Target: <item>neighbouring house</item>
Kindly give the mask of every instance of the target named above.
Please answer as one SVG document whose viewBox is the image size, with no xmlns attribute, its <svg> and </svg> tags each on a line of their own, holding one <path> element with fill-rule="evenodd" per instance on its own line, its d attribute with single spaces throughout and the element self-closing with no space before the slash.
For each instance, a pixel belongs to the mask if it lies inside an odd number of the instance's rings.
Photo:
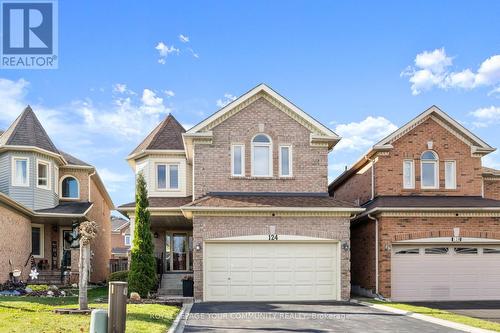
<svg viewBox="0 0 500 333">
<path fill-rule="evenodd" d="M 131 248 L 130 223 L 128 220 L 119 217 L 113 216 L 111 218 L 111 259 L 120 259 L 127 258 L 130 248 Z"/>
<path fill-rule="evenodd" d="M 126 270 L 128 269 L 128 259 L 129 253 L 131 246 L 130 223 L 128 220 L 115 216 L 111 216 L 111 248 L 110 271 L 111 273 L 114 272 Z"/>
<path fill-rule="evenodd" d="M 159 292 L 170 294 L 180 293 L 180 279 L 185 275 L 194 275 L 194 287 L 195 299 L 200 301 L 313 300 L 345 300 L 350 298 L 350 218 L 363 210 L 354 204 L 334 199 L 328 195 L 328 154 L 340 139 L 336 134 L 267 86 L 262 83 L 187 131 L 170 115 L 154 129 L 127 158 L 134 172 L 144 174 L 147 183 L 156 256 L 161 264 L 159 273 L 163 276 Z M 130 217 L 133 236 L 135 203 L 120 205 L 119 210 Z"/>
<path fill-rule="evenodd" d="M 36 267 L 40 274 L 39 279 L 31 282 L 50 283 L 66 283 L 78 280 L 78 265 L 79 255 L 78 242 L 73 239 L 76 234 L 76 229 L 80 222 L 87 220 L 98 222 L 99 233 L 91 245 L 92 254 L 90 280 L 96 282 L 106 280 L 108 273 L 108 262 L 110 255 L 110 209 L 115 208 L 95 168 L 88 164 L 58 149 L 47 134 L 32 109 L 28 106 L 22 113 L 0 137 L 0 248 L 0 283 L 6 281 L 13 270 L 22 270 L 22 279 L 27 280 L 32 264 Z"/>
<path fill-rule="evenodd" d="M 380 295 L 398 301 L 441 300 L 500 300 L 500 171 L 482 167 L 481 158 L 495 150 L 437 107 L 433 106 L 373 146 L 368 153 L 330 184 L 329 191 L 335 199 L 358 203 L 367 210 L 355 217 L 351 224 L 351 264 L 353 291 Z"/>
</svg>

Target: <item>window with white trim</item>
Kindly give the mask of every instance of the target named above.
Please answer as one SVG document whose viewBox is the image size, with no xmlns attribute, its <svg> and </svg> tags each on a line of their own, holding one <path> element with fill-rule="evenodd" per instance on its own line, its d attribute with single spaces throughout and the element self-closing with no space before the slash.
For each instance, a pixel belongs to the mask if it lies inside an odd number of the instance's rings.
<svg viewBox="0 0 500 333">
<path fill-rule="evenodd" d="M 77 179 L 75 177 L 71 176 L 67 176 L 62 179 L 61 184 L 61 198 L 68 199 L 79 199 L 80 194 L 79 189 L 79 183 Z"/>
<path fill-rule="evenodd" d="M 231 150 L 231 159 L 232 163 L 231 164 L 232 176 L 240 177 L 245 175 L 244 166 L 245 168 L 245 161 L 244 157 L 245 153 L 245 146 L 241 144 L 233 144 Z"/>
<path fill-rule="evenodd" d="M 422 154 L 421 159 L 421 189 L 439 189 L 439 178 L 438 161 L 438 157 L 436 153 L 432 151 L 427 151 Z"/>
<path fill-rule="evenodd" d="M 419 248 L 413 248 L 411 249 L 405 249 L 399 250 L 395 252 L 396 255 L 413 254 L 419 254 L 420 252 Z"/>
<path fill-rule="evenodd" d="M 12 180 L 13 186 L 29 186 L 29 159 L 27 158 L 15 157 L 13 159 L 13 175 Z"/>
<path fill-rule="evenodd" d="M 454 249 L 456 254 L 478 254 L 478 248 L 462 247 L 457 247 Z"/>
<path fill-rule="evenodd" d="M 292 175 L 292 146 L 290 145 L 282 145 L 279 149 L 279 167 L 280 165 L 279 171 L 280 177 L 291 177 Z"/>
<path fill-rule="evenodd" d="M 45 161 L 39 160 L 37 160 L 37 187 L 45 189 L 50 189 L 50 163 Z"/>
<path fill-rule="evenodd" d="M 483 248 L 483 254 L 500 254 L 500 248 Z"/>
<path fill-rule="evenodd" d="M 445 188 L 448 189 L 456 189 L 456 162 L 454 161 L 445 161 L 444 166 L 445 164 Z"/>
<path fill-rule="evenodd" d="M 58 195 L 59 193 L 59 188 L 58 184 L 59 180 L 59 169 L 56 165 L 54 168 L 54 182 L 55 184 L 54 189 L 56 194 Z"/>
<path fill-rule="evenodd" d="M 415 178 L 414 165 L 414 161 L 412 160 L 404 160 L 403 165 L 403 187 L 406 189 L 414 189 L 415 187 Z"/>
<path fill-rule="evenodd" d="M 31 249 L 33 257 L 38 258 L 43 258 L 44 256 L 44 226 L 40 224 L 31 224 L 31 237 L 32 249 Z"/>
<path fill-rule="evenodd" d="M 267 135 L 263 134 L 258 134 L 253 138 L 252 143 L 252 176 L 259 177 L 272 177 L 272 146 L 271 139 Z"/>
<path fill-rule="evenodd" d="M 157 181 L 156 186 L 157 184 L 157 189 L 162 190 L 175 190 L 179 189 L 179 164 L 157 164 L 156 171 L 157 169 Z"/>
<path fill-rule="evenodd" d="M 124 235 L 124 245 L 129 246 L 131 245 L 131 240 L 130 235 Z"/>
<path fill-rule="evenodd" d="M 431 248 L 425 248 L 424 253 L 427 254 L 448 254 L 449 252 L 449 248 L 447 247 L 435 247 Z"/>
</svg>

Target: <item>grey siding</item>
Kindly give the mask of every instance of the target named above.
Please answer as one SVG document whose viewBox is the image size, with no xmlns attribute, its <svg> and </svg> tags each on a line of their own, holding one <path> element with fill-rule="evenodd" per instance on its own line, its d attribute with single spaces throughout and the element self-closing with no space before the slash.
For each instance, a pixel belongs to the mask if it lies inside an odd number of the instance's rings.
<svg viewBox="0 0 500 333">
<path fill-rule="evenodd" d="M 5 152 L 0 154 L 0 192 L 4 193 L 4 194 L 8 195 L 9 189 L 9 178 L 11 174 L 11 166 L 9 162 L 10 161 L 10 157 L 8 153 Z"/>
<path fill-rule="evenodd" d="M 13 199 L 25 205 L 30 208 L 35 210 L 55 207 L 58 203 L 58 196 L 55 192 L 55 186 L 58 186 L 58 180 L 54 180 L 54 167 L 57 162 L 52 158 L 48 156 L 36 153 L 22 152 L 10 152 L 7 164 L 9 165 L 7 174 L 8 182 L 8 195 Z M 12 186 L 12 159 L 19 156 L 20 157 L 28 157 L 29 161 L 29 187 Z M 37 159 L 41 159 L 50 162 L 50 189 L 48 190 L 37 187 Z"/>
</svg>

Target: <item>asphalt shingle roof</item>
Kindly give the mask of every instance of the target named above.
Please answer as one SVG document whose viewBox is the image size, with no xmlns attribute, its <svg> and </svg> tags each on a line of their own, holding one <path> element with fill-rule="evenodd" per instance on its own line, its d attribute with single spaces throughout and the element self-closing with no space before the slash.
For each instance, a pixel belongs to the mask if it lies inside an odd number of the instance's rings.
<svg viewBox="0 0 500 333">
<path fill-rule="evenodd" d="M 186 197 L 148 197 L 149 203 L 149 207 L 156 208 L 162 208 L 169 207 L 167 208 L 176 207 L 180 207 L 192 202 L 192 196 Z M 135 201 L 130 203 L 124 204 L 117 208 L 131 208 L 135 207 Z"/>
<path fill-rule="evenodd" d="M 61 151 L 60 152 L 60 153 L 68 163 L 70 165 L 84 166 L 88 166 L 90 167 L 91 165 L 69 154 L 65 152 Z"/>
<path fill-rule="evenodd" d="M 368 211 L 374 208 L 452 208 L 483 208 L 500 207 L 500 200 L 487 199 L 479 196 L 380 196 L 362 206 L 364 208 Z"/>
<path fill-rule="evenodd" d="M 482 168 L 483 172 L 483 175 L 490 176 L 495 176 L 493 177 L 500 176 L 500 170 L 495 169 L 486 167 L 484 167 Z"/>
<path fill-rule="evenodd" d="M 221 192 L 217 193 L 210 193 L 194 202 L 188 206 L 199 207 L 228 207 L 239 208 L 262 207 L 292 207 L 321 208 L 358 208 L 354 204 L 334 199 L 326 193 L 260 193 L 248 192 L 250 193 L 237 192 L 233 193 L 229 192 Z"/>
<path fill-rule="evenodd" d="M 36 210 L 37 213 L 43 213 L 64 214 L 68 214 L 83 215 L 88 209 L 92 204 L 93 203 L 87 202 L 60 202 L 56 207 L 47 209 Z"/>
<path fill-rule="evenodd" d="M 134 154 L 139 153 L 145 150 L 184 150 L 182 135 L 185 131 L 182 125 L 170 113 L 166 119 L 157 126 L 132 152 L 131 155 Z"/>
</svg>

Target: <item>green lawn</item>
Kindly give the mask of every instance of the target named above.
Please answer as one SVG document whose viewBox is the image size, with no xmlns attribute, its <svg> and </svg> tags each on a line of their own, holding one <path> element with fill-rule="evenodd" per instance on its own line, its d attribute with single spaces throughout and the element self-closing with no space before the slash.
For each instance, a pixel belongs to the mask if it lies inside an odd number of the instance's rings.
<svg viewBox="0 0 500 333">
<path fill-rule="evenodd" d="M 430 316 L 450 321 L 467 325 L 479 328 L 489 330 L 500 332 L 500 323 L 497 323 L 484 320 L 461 315 L 438 309 L 424 307 L 411 305 L 403 303 L 387 302 L 375 300 L 368 300 L 370 303 L 383 305 L 406 311 Z"/>
<path fill-rule="evenodd" d="M 90 315 L 60 315 L 52 312 L 54 308 L 69 307 L 77 307 L 77 297 L 54 298 L 38 297 L 0 297 L 0 327 L 2 332 L 17 332 L 22 333 L 33 332 L 56 333 L 67 332 L 89 332 Z M 178 307 L 154 304 L 127 304 L 127 332 L 166 332 L 179 312 Z M 108 288 L 97 288 L 89 291 L 89 300 L 91 308 L 107 308 L 107 303 L 95 303 L 101 298 L 106 296 Z"/>
</svg>

